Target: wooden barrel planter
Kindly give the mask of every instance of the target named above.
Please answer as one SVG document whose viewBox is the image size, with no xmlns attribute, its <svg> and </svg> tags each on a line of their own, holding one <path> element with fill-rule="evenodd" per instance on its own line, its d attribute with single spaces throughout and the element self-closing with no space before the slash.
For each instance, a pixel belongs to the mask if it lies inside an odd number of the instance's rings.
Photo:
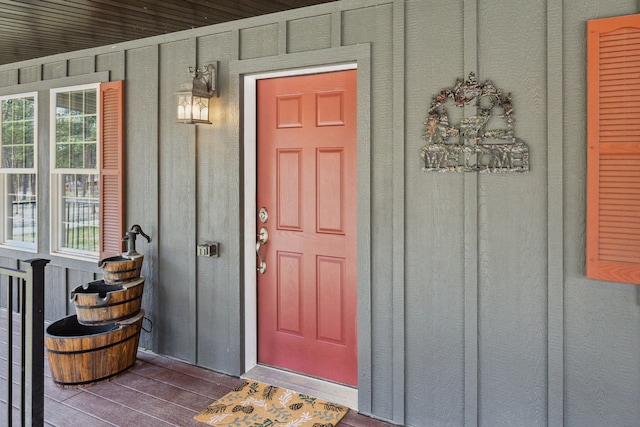
<svg viewBox="0 0 640 427">
<path fill-rule="evenodd" d="M 103 280 L 88 283 L 73 290 L 70 298 L 75 306 L 78 323 L 88 326 L 104 325 L 121 321 L 134 316 L 140 312 L 144 285 L 144 278 L 138 278 L 120 285 L 108 284 Z"/>
<path fill-rule="evenodd" d="M 107 258 L 101 260 L 98 265 L 102 270 L 103 278 L 106 284 L 118 284 L 130 281 L 140 277 L 141 268 L 143 263 L 144 255 L 140 254 L 128 257 L 120 255 Z"/>
<path fill-rule="evenodd" d="M 86 326 L 78 323 L 76 315 L 66 317 L 51 324 L 46 330 L 44 339 L 53 380 L 55 384 L 64 388 L 78 388 L 112 380 L 122 375 L 132 368 L 135 362 L 144 314 L 144 310 L 140 310 L 138 315 L 116 324 L 97 326 Z"/>
</svg>

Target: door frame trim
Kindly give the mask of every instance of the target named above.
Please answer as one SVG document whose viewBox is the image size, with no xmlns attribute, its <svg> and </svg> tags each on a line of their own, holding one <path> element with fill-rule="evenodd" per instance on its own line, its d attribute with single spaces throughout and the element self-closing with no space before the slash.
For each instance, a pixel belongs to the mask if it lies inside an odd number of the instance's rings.
<svg viewBox="0 0 640 427">
<path fill-rule="evenodd" d="M 255 253 L 255 244 L 257 232 L 256 215 L 257 210 L 256 199 L 257 193 L 256 189 L 257 179 L 256 171 L 257 159 L 257 131 L 256 127 L 257 111 L 257 80 L 284 77 L 292 77 L 330 72 L 349 70 L 357 70 L 357 63 L 348 63 L 329 66 L 314 67 L 301 69 L 285 70 L 247 75 L 243 76 L 244 88 L 243 106 L 244 114 L 244 188 L 245 204 L 244 219 L 245 241 L 245 357 L 245 371 L 248 371 L 257 365 L 257 276 L 257 263 Z"/>
<path fill-rule="evenodd" d="M 240 106 L 240 123 L 231 120 L 227 135 L 229 144 L 238 144 L 240 193 L 239 198 L 239 269 L 240 281 L 238 290 L 239 304 L 239 328 L 240 372 L 245 373 L 257 366 L 257 316 L 255 243 L 256 229 L 256 134 L 255 83 L 260 78 L 300 75 L 357 68 L 357 180 L 358 196 L 357 207 L 358 257 L 357 261 L 358 277 L 357 337 L 358 341 L 358 406 L 366 409 L 372 392 L 372 366 L 371 270 L 371 122 L 371 46 L 368 42 L 355 45 L 344 46 L 313 51 L 241 60 L 231 60 L 229 64 L 229 87 L 230 103 Z"/>
</svg>

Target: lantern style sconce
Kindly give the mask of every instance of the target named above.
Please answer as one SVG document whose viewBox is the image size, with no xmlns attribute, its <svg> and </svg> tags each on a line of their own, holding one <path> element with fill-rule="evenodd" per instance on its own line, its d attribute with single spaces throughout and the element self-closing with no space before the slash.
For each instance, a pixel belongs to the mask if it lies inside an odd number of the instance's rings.
<svg viewBox="0 0 640 427">
<path fill-rule="evenodd" d="M 193 78 L 181 86 L 180 91 L 176 93 L 177 101 L 177 122 L 181 123 L 196 124 L 212 124 L 209 120 L 209 101 L 216 89 L 217 74 L 215 65 L 209 64 L 198 68 L 189 66 L 188 70 Z"/>
</svg>

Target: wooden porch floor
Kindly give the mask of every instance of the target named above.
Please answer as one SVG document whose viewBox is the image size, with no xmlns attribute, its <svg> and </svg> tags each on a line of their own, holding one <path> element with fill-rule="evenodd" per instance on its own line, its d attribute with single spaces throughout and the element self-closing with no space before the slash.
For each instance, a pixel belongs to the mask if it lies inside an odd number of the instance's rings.
<svg viewBox="0 0 640 427">
<path fill-rule="evenodd" d="M 193 419 L 194 415 L 225 394 L 239 386 L 244 380 L 219 373 L 145 351 L 140 350 L 133 368 L 125 374 L 109 382 L 94 385 L 85 388 L 67 389 L 56 386 L 52 380 L 45 349 L 45 404 L 44 411 L 45 425 L 64 427 L 89 426 L 93 427 L 112 426 L 139 427 L 158 426 L 203 427 L 207 425 Z M 6 398 L 7 324 L 6 309 L 0 307 L 0 426 L 6 418 Z M 14 314 L 13 333 L 14 380 L 13 384 L 14 404 L 19 404 L 19 391 L 18 386 L 20 369 L 19 365 L 20 355 L 19 316 Z M 394 425 L 359 414 L 352 410 L 339 422 L 338 427 L 389 427 Z M 18 412 L 15 408 L 13 412 L 15 421 Z"/>
<path fill-rule="evenodd" d="M 94 427 L 109 426 L 206 426 L 206 424 L 195 421 L 193 416 L 208 405 L 239 385 L 244 380 L 218 373 L 144 351 L 139 351 L 136 363 L 132 370 L 113 381 L 78 389 L 63 389 L 53 384 L 48 365 L 45 360 L 45 426 L 90 426 Z M 384 427 L 393 425 L 350 411 L 337 426 L 343 427 Z"/>
</svg>

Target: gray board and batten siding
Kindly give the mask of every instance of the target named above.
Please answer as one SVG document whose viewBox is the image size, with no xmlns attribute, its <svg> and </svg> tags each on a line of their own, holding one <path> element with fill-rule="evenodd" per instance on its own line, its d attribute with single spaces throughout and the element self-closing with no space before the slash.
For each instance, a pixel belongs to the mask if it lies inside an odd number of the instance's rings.
<svg viewBox="0 0 640 427">
<path fill-rule="evenodd" d="M 138 242 L 138 250 L 145 253 L 143 306 L 154 325 L 151 334 L 143 333 L 141 344 L 153 351 L 226 373 L 241 375 L 244 367 L 244 323 L 242 73 L 331 64 L 357 51 L 360 102 L 358 151 L 359 289 L 359 410 L 365 414 L 416 427 L 466 425 L 638 426 L 640 418 L 640 298 L 637 286 L 585 280 L 586 76 L 586 20 L 640 12 L 638 1 L 580 0 L 514 1 L 482 0 L 346 0 L 116 45 L 0 66 L 0 95 L 39 90 L 39 255 L 48 259 L 48 88 L 124 78 L 126 111 L 126 225 L 140 224 L 154 240 Z M 472 72 L 513 95 L 516 136 L 530 146 L 529 174 L 441 174 L 422 171 L 419 154 L 423 144 L 424 122 L 432 96 Z M 187 77 L 186 67 L 215 61 L 219 64 L 219 97 L 213 100 L 214 125 L 193 127 L 174 123 L 174 92 Z M 47 269 L 47 319 L 55 320 L 71 312 L 68 291 L 99 276 L 95 265 L 53 257 Z M 206 240 L 220 241 L 220 258 L 195 257 L 196 244 Z M 0 249 L 0 265 L 15 267 L 17 258 L 32 258 L 34 254 Z"/>
</svg>

